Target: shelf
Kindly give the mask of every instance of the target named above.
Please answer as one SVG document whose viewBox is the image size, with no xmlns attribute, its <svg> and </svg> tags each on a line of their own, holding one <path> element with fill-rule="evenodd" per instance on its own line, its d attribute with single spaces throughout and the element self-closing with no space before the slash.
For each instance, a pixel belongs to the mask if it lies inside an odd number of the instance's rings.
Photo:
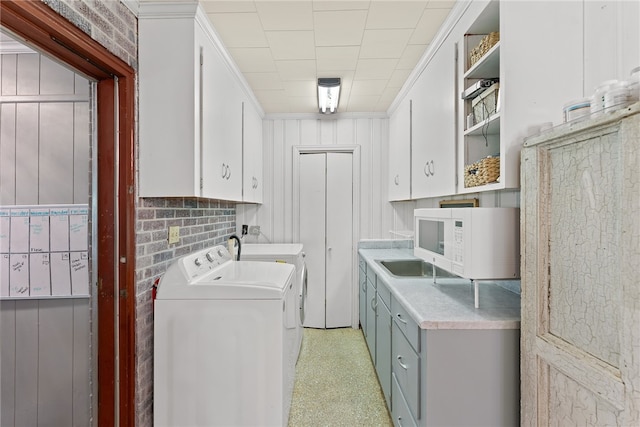
<svg viewBox="0 0 640 427">
<path fill-rule="evenodd" d="M 472 187 L 466 187 L 462 186 L 462 187 L 458 192 L 459 194 L 463 194 L 481 192 L 496 190 L 505 189 L 504 184 L 499 182 L 496 182 L 483 185 Z"/>
<path fill-rule="evenodd" d="M 486 120 L 480 123 L 478 123 L 472 127 L 464 131 L 464 136 L 473 136 L 494 135 L 498 135 L 500 132 L 500 111 L 490 117 L 488 121 Z"/>
<path fill-rule="evenodd" d="M 464 74 L 463 78 L 468 79 L 493 78 L 499 77 L 500 46 L 499 40 L 487 53 Z"/>
</svg>

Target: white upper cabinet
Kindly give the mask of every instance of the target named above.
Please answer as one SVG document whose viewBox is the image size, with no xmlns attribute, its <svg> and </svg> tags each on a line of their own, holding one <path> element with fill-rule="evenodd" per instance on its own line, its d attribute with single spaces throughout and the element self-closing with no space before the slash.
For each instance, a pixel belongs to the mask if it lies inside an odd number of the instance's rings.
<svg viewBox="0 0 640 427">
<path fill-rule="evenodd" d="M 213 45 L 205 45 L 202 68 L 203 84 L 202 123 L 203 138 L 202 147 L 202 176 L 203 182 L 202 197 L 236 201 L 242 201 L 242 113 L 243 109 L 241 91 L 218 51 Z"/>
<path fill-rule="evenodd" d="M 243 109 L 247 109 L 245 92 L 210 24 L 201 8 L 197 4 L 169 3 L 144 3 L 140 4 L 139 21 L 139 196 L 144 197 L 200 197 L 236 201 L 243 201 Z M 257 138 L 262 139 L 261 130 Z"/>
<path fill-rule="evenodd" d="M 201 26 L 191 17 L 167 19 L 145 19 L 145 10 L 141 6 L 139 24 L 139 193 L 143 197 L 174 196 L 200 196 L 200 153 L 201 149 L 200 112 L 201 87 L 200 76 L 200 51 L 205 38 Z M 147 11 L 151 16 L 155 16 L 156 9 Z"/>
<path fill-rule="evenodd" d="M 453 43 L 445 41 L 431 59 L 408 95 L 412 98 L 412 169 L 411 197 L 414 199 L 454 194 L 456 177 L 455 160 L 455 123 L 456 114 L 455 105 L 455 47 Z"/>
<path fill-rule="evenodd" d="M 396 201 L 407 200 L 411 198 L 411 102 L 408 96 L 399 105 L 389 119 L 389 158 L 388 195 L 389 201 Z"/>
<path fill-rule="evenodd" d="M 243 105 L 243 168 L 244 172 L 243 185 L 243 201 L 249 203 L 262 203 L 263 197 L 263 176 L 262 155 L 263 151 L 262 146 L 262 118 L 256 110 L 250 103 L 245 102 Z"/>
</svg>

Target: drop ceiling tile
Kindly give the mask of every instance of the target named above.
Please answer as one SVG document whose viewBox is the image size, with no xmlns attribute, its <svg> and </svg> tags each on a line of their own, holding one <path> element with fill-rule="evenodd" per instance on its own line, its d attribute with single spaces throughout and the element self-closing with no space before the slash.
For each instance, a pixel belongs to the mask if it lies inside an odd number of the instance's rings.
<svg viewBox="0 0 640 427">
<path fill-rule="evenodd" d="M 254 2 L 246 1 L 213 0 L 200 0 L 200 4 L 204 7 L 205 12 L 210 13 L 221 13 L 244 12 L 255 12 L 256 10 Z"/>
<path fill-rule="evenodd" d="M 313 31 L 267 31 L 266 35 L 270 45 L 274 60 L 300 60 L 315 59 L 315 51 Z"/>
<path fill-rule="evenodd" d="M 297 0 L 295 1 L 259 1 L 255 2 L 256 7 L 260 16 L 261 23 L 265 31 L 280 30 L 313 30 L 312 2 L 308 0 Z"/>
<path fill-rule="evenodd" d="M 409 41 L 410 44 L 427 44 L 431 42 L 433 38 L 437 33 L 442 24 L 450 12 L 450 9 L 426 9 L 422 15 L 416 27 L 413 35 Z"/>
<path fill-rule="evenodd" d="M 359 96 L 372 95 L 377 96 L 381 95 L 384 91 L 387 85 L 387 80 L 354 80 L 351 89 L 351 96 Z"/>
<path fill-rule="evenodd" d="M 392 74 L 398 61 L 397 59 L 363 59 L 358 62 L 354 78 L 359 80 L 376 79 L 388 79 Z"/>
<path fill-rule="evenodd" d="M 369 13 L 367 18 L 366 29 L 385 29 L 396 28 L 413 29 L 417 23 L 422 13 L 426 6 L 427 1 L 412 0 L 410 1 L 372 1 L 370 5 Z"/>
<path fill-rule="evenodd" d="M 243 75 L 247 81 L 254 90 L 280 90 L 284 89 L 282 82 L 278 73 L 244 73 Z"/>
<path fill-rule="evenodd" d="M 301 80 L 316 79 L 316 60 L 282 60 L 275 63 L 282 80 L 289 81 Z"/>
<path fill-rule="evenodd" d="M 356 46 L 340 46 L 336 47 L 316 47 L 316 58 L 318 71 L 342 69 L 347 70 L 355 70 L 358 59 L 360 47 Z"/>
<path fill-rule="evenodd" d="M 324 11 L 314 12 L 315 40 L 316 46 L 355 46 L 359 45 L 362 39 L 367 14 L 367 10 L 356 10 L 339 12 L 331 11 Z"/>
<path fill-rule="evenodd" d="M 401 88 L 404 84 L 411 73 L 412 69 L 395 69 L 392 74 L 388 81 L 388 86 L 386 87 L 393 88 Z"/>
<path fill-rule="evenodd" d="M 427 7 L 428 8 L 452 9 L 454 5 L 456 2 L 456 0 L 432 0 L 428 2 Z"/>
<path fill-rule="evenodd" d="M 428 45 L 420 45 L 416 44 L 414 45 L 407 45 L 398 62 L 396 66 L 397 69 L 413 69 L 416 65 L 424 53 Z"/>
<path fill-rule="evenodd" d="M 372 111 L 377 104 L 379 100 L 380 96 L 356 96 L 352 94 L 349 98 L 349 100 L 347 108 L 349 112 L 357 112 Z"/>
<path fill-rule="evenodd" d="M 312 98 L 316 96 L 316 81 L 314 78 L 313 80 L 299 81 L 291 81 L 283 82 L 284 89 L 287 96 L 294 97 L 298 96 L 299 97 L 305 96 L 308 97 L 312 97 Z"/>
<path fill-rule="evenodd" d="M 379 105 L 386 104 L 387 108 L 384 109 L 386 110 L 390 104 L 394 101 L 399 92 L 400 88 L 398 87 L 387 87 L 380 96 L 379 101 Z"/>
<path fill-rule="evenodd" d="M 221 14 L 215 13 L 208 16 L 218 34 L 219 34 L 226 48 L 243 47 L 267 47 L 268 43 L 261 26 L 257 13 L 225 13 Z"/>
<path fill-rule="evenodd" d="M 285 93 L 284 89 L 280 90 L 255 90 L 254 94 L 261 104 L 273 103 L 284 104 L 288 103 L 288 98 Z"/>
<path fill-rule="evenodd" d="M 318 106 L 316 97 L 311 98 L 306 96 L 301 97 L 290 97 L 289 100 L 291 108 L 298 112 L 305 113 L 313 113 L 318 112 Z"/>
<path fill-rule="evenodd" d="M 370 2 L 367 0 L 366 1 L 360 0 L 353 1 L 321 0 L 313 0 L 313 9 L 318 11 L 325 10 L 323 11 L 334 10 L 368 10 Z"/>
<path fill-rule="evenodd" d="M 388 30 L 365 30 L 359 57 L 362 58 L 400 58 L 407 43 L 413 33 L 413 29 L 392 29 Z"/>
<path fill-rule="evenodd" d="M 239 69 L 244 73 L 249 72 L 277 72 L 275 62 L 272 57 L 270 49 L 266 48 L 230 48 L 229 51 Z"/>
</svg>

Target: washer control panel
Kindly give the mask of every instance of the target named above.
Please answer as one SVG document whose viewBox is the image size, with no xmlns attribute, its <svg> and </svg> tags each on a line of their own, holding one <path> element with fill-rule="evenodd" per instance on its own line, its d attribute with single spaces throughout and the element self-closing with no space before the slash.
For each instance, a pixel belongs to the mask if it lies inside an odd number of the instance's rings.
<svg viewBox="0 0 640 427">
<path fill-rule="evenodd" d="M 203 249 L 183 257 L 181 261 L 183 270 L 187 279 L 190 281 L 209 273 L 211 271 L 223 264 L 232 260 L 230 253 L 224 245 L 218 245 L 209 248 Z"/>
</svg>

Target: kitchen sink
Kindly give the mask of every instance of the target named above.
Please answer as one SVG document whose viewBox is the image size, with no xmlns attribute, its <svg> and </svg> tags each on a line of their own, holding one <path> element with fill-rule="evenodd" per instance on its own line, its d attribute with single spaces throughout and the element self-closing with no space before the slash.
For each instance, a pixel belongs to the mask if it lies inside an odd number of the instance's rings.
<svg viewBox="0 0 640 427">
<path fill-rule="evenodd" d="M 378 260 L 376 261 L 392 275 L 398 277 L 433 277 L 434 273 L 433 269 L 435 268 L 435 277 L 456 278 L 457 276 L 443 269 L 425 261 L 417 259 L 408 259 L 406 260 Z"/>
</svg>

